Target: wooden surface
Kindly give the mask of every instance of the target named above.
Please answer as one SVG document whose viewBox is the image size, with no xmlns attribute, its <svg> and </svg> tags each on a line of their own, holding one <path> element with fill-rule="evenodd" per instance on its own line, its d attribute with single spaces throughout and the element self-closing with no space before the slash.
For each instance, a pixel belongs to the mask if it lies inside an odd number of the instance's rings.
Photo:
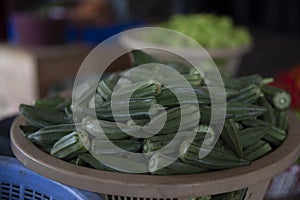
<svg viewBox="0 0 300 200">
<path fill-rule="evenodd" d="M 46 96 L 49 89 L 65 79 L 76 75 L 77 71 L 85 57 L 89 53 L 89 48 L 79 44 L 50 46 L 32 47 L 16 46 L 5 44 L 0 44 L 0 119 L 7 116 L 14 115 L 18 112 L 18 107 L 20 103 L 24 103 L 31 104 L 34 99 Z"/>
<path fill-rule="evenodd" d="M 7 116 L 15 115 L 18 111 L 18 107 L 20 103 L 31 104 L 35 99 L 45 97 L 51 88 L 61 84 L 63 80 L 75 78 L 77 72 L 81 65 L 81 64 L 92 48 L 81 44 L 73 44 L 33 47 L 17 46 L 5 44 L 0 44 L 0 119 Z M 125 69 L 129 67 L 129 59 L 128 55 L 123 55 L 112 63 L 109 67 L 107 71 L 116 71 Z M 106 49 L 111 52 L 114 48 L 113 44 Z M 101 66 L 94 66 L 97 67 L 106 67 L 99 64 Z"/>
<path fill-rule="evenodd" d="M 271 153 L 247 166 L 231 169 L 192 175 L 160 176 L 125 174 L 108 172 L 77 166 L 55 158 L 43 152 L 25 138 L 17 127 L 25 122 L 21 116 L 17 117 L 13 124 L 11 131 L 11 146 L 15 155 L 24 165 L 42 175 L 68 185 L 87 190 L 99 193 L 138 197 L 151 197 L 166 198 L 170 197 L 185 198 L 227 192 L 249 187 L 249 191 L 247 195 L 247 200 L 257 200 L 262 199 L 270 179 L 291 166 L 300 154 L 300 135 L 298 132 L 300 128 L 299 122 L 294 115 L 290 113 L 290 124 L 287 138 L 281 146 Z"/>
</svg>

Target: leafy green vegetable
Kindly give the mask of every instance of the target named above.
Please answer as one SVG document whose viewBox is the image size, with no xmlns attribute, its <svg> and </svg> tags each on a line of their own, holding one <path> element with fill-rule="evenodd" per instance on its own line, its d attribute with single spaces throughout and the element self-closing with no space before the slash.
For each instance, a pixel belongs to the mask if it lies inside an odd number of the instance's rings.
<svg viewBox="0 0 300 200">
<path fill-rule="evenodd" d="M 212 49 L 225 48 L 233 48 L 248 45 L 251 40 L 250 34 L 247 29 L 242 27 L 234 26 L 233 22 L 231 18 L 227 16 L 219 16 L 212 14 L 188 14 L 186 15 L 178 14 L 173 16 L 167 21 L 159 24 L 160 27 L 167 28 L 178 31 L 191 37 L 201 45 L 208 48 Z M 187 41 L 179 40 L 175 40 L 171 37 L 163 37 L 159 34 L 151 34 L 153 37 L 150 39 L 154 42 L 176 46 L 189 46 L 193 45 Z"/>
</svg>

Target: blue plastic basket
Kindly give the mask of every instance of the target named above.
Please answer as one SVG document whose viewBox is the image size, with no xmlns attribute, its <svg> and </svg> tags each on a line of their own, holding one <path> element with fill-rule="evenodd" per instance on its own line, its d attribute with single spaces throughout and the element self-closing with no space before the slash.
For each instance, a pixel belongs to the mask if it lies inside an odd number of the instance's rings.
<svg viewBox="0 0 300 200">
<path fill-rule="evenodd" d="M 76 189 L 59 183 L 46 178 L 30 170 L 25 167 L 18 161 L 14 158 L 10 157 L 0 156 L 0 199 L 3 200 L 69 200 L 73 199 L 80 200 L 101 200 L 100 196 L 95 193 L 85 191 Z"/>
</svg>

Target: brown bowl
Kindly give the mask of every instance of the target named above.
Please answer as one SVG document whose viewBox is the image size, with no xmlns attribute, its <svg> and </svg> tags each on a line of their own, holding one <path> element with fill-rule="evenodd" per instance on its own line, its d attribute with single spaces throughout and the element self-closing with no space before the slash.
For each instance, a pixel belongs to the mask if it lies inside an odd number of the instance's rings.
<svg viewBox="0 0 300 200">
<path fill-rule="evenodd" d="M 250 166 L 246 166 L 230 169 L 191 175 L 158 176 L 116 173 L 103 171 L 79 166 L 63 161 L 49 155 L 41 150 L 25 137 L 19 129 L 19 125 L 25 124 L 25 119 L 19 115 L 15 120 L 12 126 L 11 133 L 11 144 L 12 150 L 19 161 L 32 170 L 46 177 L 71 186 L 103 194 L 108 194 L 126 197 L 149 198 L 180 198 L 195 197 L 220 193 L 228 192 L 244 188 L 248 188 L 245 200 L 259 200 L 263 198 L 269 183 L 272 178 L 286 169 L 291 166 L 300 155 L 300 135 L 297 130 L 300 130 L 300 124 L 295 115 L 289 112 L 290 118 L 289 131 L 286 139 L 281 146 L 269 154 L 253 162 Z"/>
</svg>

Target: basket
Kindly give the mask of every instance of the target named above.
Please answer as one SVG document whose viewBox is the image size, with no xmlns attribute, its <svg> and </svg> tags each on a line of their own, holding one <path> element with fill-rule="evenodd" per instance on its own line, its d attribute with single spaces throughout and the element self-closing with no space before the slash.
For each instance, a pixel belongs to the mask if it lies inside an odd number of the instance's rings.
<svg viewBox="0 0 300 200">
<path fill-rule="evenodd" d="M 296 161 L 300 154 L 300 133 L 299 135 L 300 123 L 293 113 L 289 112 L 290 120 L 288 134 L 284 142 L 275 150 L 269 154 L 251 163 L 251 165 L 229 169 L 197 174 L 159 176 L 132 174 L 118 173 L 108 172 L 75 165 L 56 158 L 42 151 L 26 138 L 18 128 L 20 124 L 25 124 L 25 120 L 22 116 L 18 116 L 13 123 L 11 131 L 11 144 L 12 150 L 19 161 L 29 168 L 47 177 L 62 183 L 78 188 L 102 194 L 106 198 L 113 200 L 121 200 L 182 199 L 211 195 L 229 192 L 241 189 L 247 188 L 247 192 L 244 200 L 262 200 L 264 197 L 271 179 L 287 169 Z"/>
<path fill-rule="evenodd" d="M 97 194 L 89 192 L 76 189 L 48 179 L 32 171 L 25 167 L 18 161 L 14 158 L 10 157 L 0 156 L 0 199 L 3 200 L 65 200 L 75 199 L 78 200 L 102 200 Z"/>
</svg>

